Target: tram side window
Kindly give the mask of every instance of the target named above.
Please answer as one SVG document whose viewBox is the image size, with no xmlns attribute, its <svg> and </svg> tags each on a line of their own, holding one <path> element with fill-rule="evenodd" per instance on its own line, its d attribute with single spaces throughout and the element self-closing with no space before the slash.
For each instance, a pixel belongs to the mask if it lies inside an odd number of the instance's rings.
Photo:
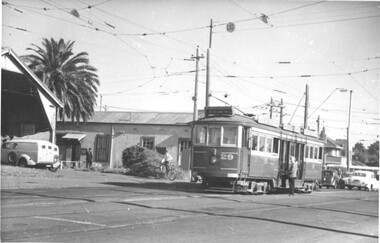
<svg viewBox="0 0 380 243">
<path fill-rule="evenodd" d="M 309 146 L 306 146 L 305 157 L 305 158 L 309 158 Z"/>
<path fill-rule="evenodd" d="M 264 152 L 265 146 L 265 137 L 260 136 L 259 139 L 259 151 L 260 151 Z"/>
<path fill-rule="evenodd" d="M 206 144 L 206 138 L 207 130 L 207 126 L 197 126 L 196 129 L 196 144 Z"/>
<path fill-rule="evenodd" d="M 215 145 L 220 146 L 221 142 L 221 127 L 219 126 L 209 126 L 209 137 L 208 144 L 211 145 Z"/>
<path fill-rule="evenodd" d="M 290 145 L 290 154 L 291 156 L 295 156 L 295 144 L 291 142 Z"/>
<path fill-rule="evenodd" d="M 322 160 L 323 156 L 323 148 L 321 147 L 319 147 L 319 159 Z"/>
<path fill-rule="evenodd" d="M 309 158 L 313 159 L 314 157 L 314 148 L 312 147 L 310 147 L 310 154 Z"/>
<path fill-rule="evenodd" d="M 274 138 L 273 143 L 273 153 L 274 153 L 278 154 L 279 152 L 279 141 L 281 141 L 277 138 Z"/>
<path fill-rule="evenodd" d="M 315 147 L 315 151 L 314 156 L 315 159 L 318 159 L 318 147 Z"/>
<path fill-rule="evenodd" d="M 228 145 L 236 145 L 237 143 L 238 130 L 237 127 L 228 127 L 224 126 L 223 129 L 223 144 Z"/>
<path fill-rule="evenodd" d="M 267 137 L 266 140 L 266 147 L 265 151 L 269 153 L 272 153 L 272 148 L 273 138 L 271 138 Z"/>
<path fill-rule="evenodd" d="M 253 150 L 257 151 L 258 149 L 258 136 L 256 135 L 252 135 L 252 150 Z"/>
</svg>

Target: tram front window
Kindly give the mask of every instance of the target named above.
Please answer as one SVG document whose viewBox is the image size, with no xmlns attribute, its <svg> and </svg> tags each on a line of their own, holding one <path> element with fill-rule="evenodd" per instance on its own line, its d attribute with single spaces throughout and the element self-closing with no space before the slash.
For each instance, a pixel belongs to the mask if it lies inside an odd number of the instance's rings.
<svg viewBox="0 0 380 243">
<path fill-rule="evenodd" d="M 237 141 L 238 130 L 237 127 L 228 127 L 224 126 L 223 133 L 223 144 L 226 145 L 236 145 Z"/>
<path fill-rule="evenodd" d="M 206 144 L 207 126 L 196 126 L 196 144 Z"/>
<path fill-rule="evenodd" d="M 221 138 L 221 127 L 219 126 L 209 126 L 209 139 L 208 144 L 211 145 L 216 146 L 220 146 Z"/>
</svg>

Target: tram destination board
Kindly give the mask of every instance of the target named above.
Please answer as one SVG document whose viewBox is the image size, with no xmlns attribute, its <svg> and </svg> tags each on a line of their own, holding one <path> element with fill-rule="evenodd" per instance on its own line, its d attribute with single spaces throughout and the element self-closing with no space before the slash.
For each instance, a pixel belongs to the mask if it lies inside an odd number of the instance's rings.
<svg viewBox="0 0 380 243">
<path fill-rule="evenodd" d="M 205 107 L 205 115 L 206 117 L 213 116 L 233 116 L 234 114 L 234 110 L 232 106 L 216 106 L 214 107 Z"/>
</svg>

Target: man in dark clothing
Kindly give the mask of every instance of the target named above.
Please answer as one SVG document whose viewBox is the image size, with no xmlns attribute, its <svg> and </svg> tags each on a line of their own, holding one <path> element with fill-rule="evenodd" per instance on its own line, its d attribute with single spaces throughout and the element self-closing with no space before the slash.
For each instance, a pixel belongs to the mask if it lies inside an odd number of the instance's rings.
<svg viewBox="0 0 380 243">
<path fill-rule="evenodd" d="M 92 154 L 91 148 L 89 148 L 86 152 L 86 168 L 91 168 L 92 164 L 93 155 Z"/>
</svg>

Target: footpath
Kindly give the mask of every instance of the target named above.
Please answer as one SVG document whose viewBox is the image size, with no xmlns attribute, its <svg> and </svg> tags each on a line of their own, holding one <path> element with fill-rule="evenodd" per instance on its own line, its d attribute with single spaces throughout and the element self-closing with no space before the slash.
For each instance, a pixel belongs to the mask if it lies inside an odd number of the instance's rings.
<svg viewBox="0 0 380 243">
<path fill-rule="evenodd" d="M 35 188 L 55 188 L 78 187 L 106 187 L 113 183 L 144 183 L 148 181 L 153 182 L 158 180 L 147 178 L 141 178 L 122 174 L 108 173 L 104 173 L 96 171 L 76 170 L 71 168 L 59 170 L 56 172 L 51 172 L 47 170 L 40 169 L 24 168 L 2 165 L 1 168 L 1 190 L 8 189 Z"/>
</svg>

